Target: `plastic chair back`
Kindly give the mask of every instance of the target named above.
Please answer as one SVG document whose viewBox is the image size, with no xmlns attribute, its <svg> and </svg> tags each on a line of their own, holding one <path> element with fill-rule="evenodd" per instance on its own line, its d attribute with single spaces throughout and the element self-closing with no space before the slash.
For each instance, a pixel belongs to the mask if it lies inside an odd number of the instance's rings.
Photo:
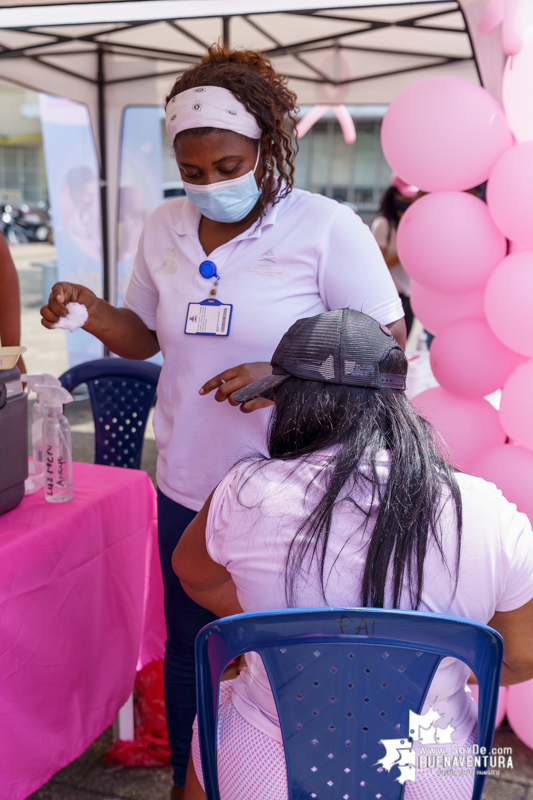
<svg viewBox="0 0 533 800">
<path fill-rule="evenodd" d="M 238 655 L 253 650 L 260 654 L 269 677 L 280 720 L 287 765 L 289 800 L 375 800 L 400 800 L 405 787 L 397 780 L 403 772 L 395 765 L 388 772 L 379 762 L 390 750 L 381 740 L 394 740 L 408 752 L 411 745 L 410 711 L 420 714 L 435 671 L 444 657 L 462 659 L 474 672 L 479 682 L 478 744 L 491 752 L 503 651 L 503 638 L 488 626 L 454 617 L 417 612 L 362 608 L 322 608 L 243 614 L 221 619 L 203 628 L 196 639 L 198 715 L 200 745 L 207 800 L 219 800 L 216 760 L 216 740 L 219 678 L 227 664 Z M 477 767 L 472 800 L 481 798 L 485 777 Z"/>
<path fill-rule="evenodd" d="M 88 386 L 95 426 L 95 463 L 129 468 L 140 469 L 144 436 L 148 415 L 154 400 L 161 367 L 149 362 L 115 358 L 106 358 L 80 364 L 68 370 L 59 379 L 66 390 L 70 391 L 84 382 Z"/>
</svg>

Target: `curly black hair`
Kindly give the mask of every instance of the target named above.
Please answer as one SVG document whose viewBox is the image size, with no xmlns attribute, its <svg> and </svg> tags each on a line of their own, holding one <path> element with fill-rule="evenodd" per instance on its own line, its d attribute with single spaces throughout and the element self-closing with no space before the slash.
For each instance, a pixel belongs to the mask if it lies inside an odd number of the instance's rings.
<svg viewBox="0 0 533 800">
<path fill-rule="evenodd" d="M 275 204 L 290 193 L 294 182 L 294 162 L 297 151 L 297 146 L 286 123 L 295 120 L 298 109 L 296 105 L 296 95 L 287 88 L 287 79 L 278 75 L 267 58 L 260 52 L 242 49 L 231 49 L 224 43 L 210 45 L 206 54 L 198 64 L 188 69 L 178 77 L 166 99 L 166 104 L 176 95 L 188 89 L 209 85 L 228 89 L 246 108 L 255 118 L 262 131 L 261 140 L 265 178 L 262 183 L 260 196 L 258 201 L 259 219 L 261 219 L 267 206 Z M 209 132 L 210 128 L 193 130 L 198 135 Z M 274 172 L 276 168 L 280 179 L 276 180 Z"/>
</svg>

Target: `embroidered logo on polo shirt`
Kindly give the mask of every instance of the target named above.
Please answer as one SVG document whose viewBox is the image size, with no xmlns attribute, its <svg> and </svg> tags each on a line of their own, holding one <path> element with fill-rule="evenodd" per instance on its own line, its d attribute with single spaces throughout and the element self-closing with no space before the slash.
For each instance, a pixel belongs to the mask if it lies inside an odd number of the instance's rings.
<svg viewBox="0 0 533 800">
<path fill-rule="evenodd" d="M 275 253 L 273 248 L 269 248 L 267 251 L 260 256 L 260 262 L 267 262 L 276 263 L 277 256 Z"/>
<path fill-rule="evenodd" d="M 245 268 L 247 272 L 265 276 L 270 276 L 283 275 L 286 271 L 285 267 L 276 266 L 277 262 L 277 255 L 274 250 L 274 248 L 268 248 L 259 258 L 258 264 L 247 266 Z"/>
<path fill-rule="evenodd" d="M 172 274 L 176 273 L 178 265 L 175 260 L 176 256 L 176 252 L 174 249 L 166 248 L 165 251 L 165 259 L 163 263 L 155 269 L 155 273 L 166 274 Z"/>
</svg>

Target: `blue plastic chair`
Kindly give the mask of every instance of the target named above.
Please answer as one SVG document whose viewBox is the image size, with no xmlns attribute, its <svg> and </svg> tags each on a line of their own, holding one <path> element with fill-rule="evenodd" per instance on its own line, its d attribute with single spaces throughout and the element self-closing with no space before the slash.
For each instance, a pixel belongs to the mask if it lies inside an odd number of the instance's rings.
<svg viewBox="0 0 533 800">
<path fill-rule="evenodd" d="M 81 364 L 66 371 L 59 379 L 64 388 L 70 391 L 84 382 L 88 386 L 95 426 L 95 463 L 129 468 L 140 469 L 144 436 L 148 415 L 154 400 L 161 367 L 152 363 L 118 358 L 105 358 Z"/>
<path fill-rule="evenodd" d="M 362 608 L 320 608 L 243 614 L 221 619 L 202 628 L 196 640 L 198 717 L 200 746 L 207 800 L 220 800 L 216 763 L 216 741 L 219 678 L 227 664 L 242 653 L 254 650 L 260 654 L 270 680 L 278 712 L 286 757 L 290 800 L 400 800 L 405 789 L 397 780 L 401 772 L 396 765 L 389 772 L 376 763 L 387 754 L 381 740 L 394 739 L 409 745 L 409 709 L 420 714 L 435 671 L 443 658 L 452 657 L 465 661 L 479 681 L 478 745 L 491 752 L 503 653 L 503 638 L 489 627 L 455 617 L 416 612 Z M 485 778 L 477 767 L 472 800 L 481 799 Z"/>
</svg>

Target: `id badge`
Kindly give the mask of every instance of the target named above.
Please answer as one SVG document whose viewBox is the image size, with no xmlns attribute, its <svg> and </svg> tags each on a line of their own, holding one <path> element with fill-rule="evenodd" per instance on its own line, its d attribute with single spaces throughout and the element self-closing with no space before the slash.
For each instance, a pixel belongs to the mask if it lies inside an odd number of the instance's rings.
<svg viewBox="0 0 533 800">
<path fill-rule="evenodd" d="M 195 335 L 220 336 L 229 336 L 233 307 L 231 304 L 223 304 L 219 301 L 215 299 L 207 299 L 199 303 L 189 303 L 185 327 L 184 334 Z"/>
</svg>

